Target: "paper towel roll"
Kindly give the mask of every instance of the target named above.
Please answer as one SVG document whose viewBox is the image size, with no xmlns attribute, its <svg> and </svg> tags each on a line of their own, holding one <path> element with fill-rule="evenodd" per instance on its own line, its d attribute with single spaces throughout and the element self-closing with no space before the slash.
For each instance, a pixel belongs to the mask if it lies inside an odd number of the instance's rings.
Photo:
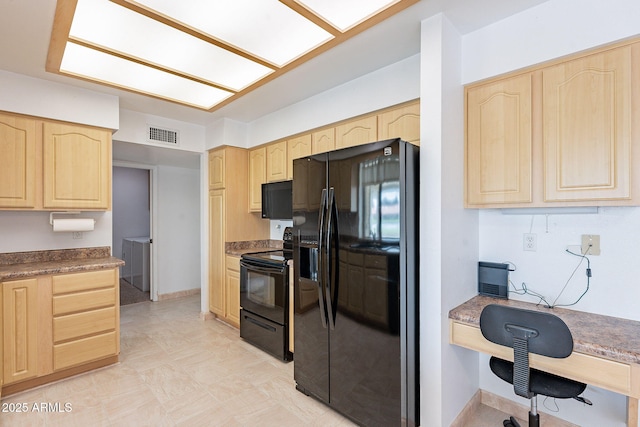
<svg viewBox="0 0 640 427">
<path fill-rule="evenodd" d="M 53 219 L 53 232 L 62 232 L 85 231 L 94 231 L 95 220 L 91 218 L 77 218 L 73 219 Z"/>
</svg>

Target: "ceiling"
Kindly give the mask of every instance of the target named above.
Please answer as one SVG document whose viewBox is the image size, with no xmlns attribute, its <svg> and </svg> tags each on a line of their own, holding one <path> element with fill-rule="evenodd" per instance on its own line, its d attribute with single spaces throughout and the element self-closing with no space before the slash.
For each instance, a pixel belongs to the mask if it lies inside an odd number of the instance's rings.
<svg viewBox="0 0 640 427">
<path fill-rule="evenodd" d="M 548 0 L 483 0 L 480 8 L 477 0 L 423 0 L 302 64 L 215 111 L 211 112 L 170 102 L 45 71 L 45 67 L 56 7 L 56 0 L 0 0 L 0 69 L 118 96 L 120 108 L 203 125 L 213 122 L 223 117 L 243 122 L 248 122 L 368 73 L 416 54 L 420 52 L 420 21 L 443 11 L 455 26 L 463 35 Z"/>
<path fill-rule="evenodd" d="M 298 65 L 413 4 L 419 0 L 186 0 L 178 2 L 166 0 L 58 0 L 46 67 L 48 71 L 97 82 L 205 110 L 213 111 L 294 68 Z"/>
</svg>

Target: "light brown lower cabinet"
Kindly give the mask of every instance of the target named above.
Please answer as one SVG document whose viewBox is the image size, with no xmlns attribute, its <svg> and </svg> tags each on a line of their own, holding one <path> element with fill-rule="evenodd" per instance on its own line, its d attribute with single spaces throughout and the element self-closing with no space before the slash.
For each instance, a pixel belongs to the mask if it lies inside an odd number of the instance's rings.
<svg viewBox="0 0 640 427">
<path fill-rule="evenodd" d="M 224 320 L 236 327 L 239 327 L 240 323 L 240 258 L 235 256 L 226 256 L 225 300 L 225 311 Z"/>
<path fill-rule="evenodd" d="M 119 351 L 119 279 L 118 268 L 75 273 L 38 276 L 31 278 L 2 282 L 2 316 L 3 394 L 16 392 L 101 366 L 116 362 Z"/>
</svg>

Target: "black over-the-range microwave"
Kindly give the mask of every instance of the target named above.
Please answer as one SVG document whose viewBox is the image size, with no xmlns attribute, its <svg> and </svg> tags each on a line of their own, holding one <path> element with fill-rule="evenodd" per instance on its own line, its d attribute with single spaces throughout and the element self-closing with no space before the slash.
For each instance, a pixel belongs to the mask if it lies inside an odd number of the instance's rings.
<svg viewBox="0 0 640 427">
<path fill-rule="evenodd" d="M 292 219 L 292 180 L 284 181 L 262 184 L 262 218 L 266 218 L 276 220 L 288 220 Z"/>
</svg>

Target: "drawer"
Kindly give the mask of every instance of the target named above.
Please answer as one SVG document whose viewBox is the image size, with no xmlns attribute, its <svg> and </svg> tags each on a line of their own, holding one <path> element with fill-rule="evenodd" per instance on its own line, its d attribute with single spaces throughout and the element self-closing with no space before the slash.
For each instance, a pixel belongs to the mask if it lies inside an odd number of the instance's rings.
<svg viewBox="0 0 640 427">
<path fill-rule="evenodd" d="M 240 332 L 240 337 L 249 342 L 253 345 L 276 357 L 281 360 L 290 360 L 291 355 L 288 352 L 288 332 L 283 325 L 271 321 L 241 309 Z"/>
<path fill-rule="evenodd" d="M 53 356 L 54 370 L 58 370 L 115 355 L 117 354 L 117 335 L 115 331 L 60 344 L 54 345 Z"/>
<path fill-rule="evenodd" d="M 387 258 L 386 256 L 378 255 L 370 255 L 365 258 L 365 266 L 368 267 L 386 270 L 387 266 Z"/>
<path fill-rule="evenodd" d="M 364 264 L 364 254 L 362 253 L 355 252 L 349 251 L 347 261 L 350 265 L 354 265 L 361 266 Z"/>
<path fill-rule="evenodd" d="M 53 333 L 54 343 L 89 335 L 107 331 L 111 331 L 116 329 L 116 307 L 111 307 L 91 311 L 72 314 L 53 318 Z"/>
<path fill-rule="evenodd" d="M 62 295 L 57 295 L 53 297 L 53 316 L 75 312 L 86 311 L 102 307 L 113 306 L 117 304 L 116 297 L 116 288 L 101 289 Z"/>
<path fill-rule="evenodd" d="M 52 277 L 53 295 L 59 294 L 109 287 L 114 287 L 117 283 L 117 269 L 109 269 L 107 270 L 102 270 L 62 275 L 56 275 Z"/>
<path fill-rule="evenodd" d="M 530 354 L 530 363 L 531 367 L 609 390 L 626 395 L 637 396 L 638 392 L 634 387 L 632 379 L 632 365 L 574 351 L 569 357 L 562 359 L 554 359 L 534 354 Z M 450 343 L 508 360 L 513 360 L 513 349 L 493 343 L 485 339 L 478 327 L 450 320 Z"/>
<path fill-rule="evenodd" d="M 226 258 L 226 268 L 229 269 L 240 272 L 240 258 L 235 256 L 231 256 L 227 255 Z"/>
</svg>

